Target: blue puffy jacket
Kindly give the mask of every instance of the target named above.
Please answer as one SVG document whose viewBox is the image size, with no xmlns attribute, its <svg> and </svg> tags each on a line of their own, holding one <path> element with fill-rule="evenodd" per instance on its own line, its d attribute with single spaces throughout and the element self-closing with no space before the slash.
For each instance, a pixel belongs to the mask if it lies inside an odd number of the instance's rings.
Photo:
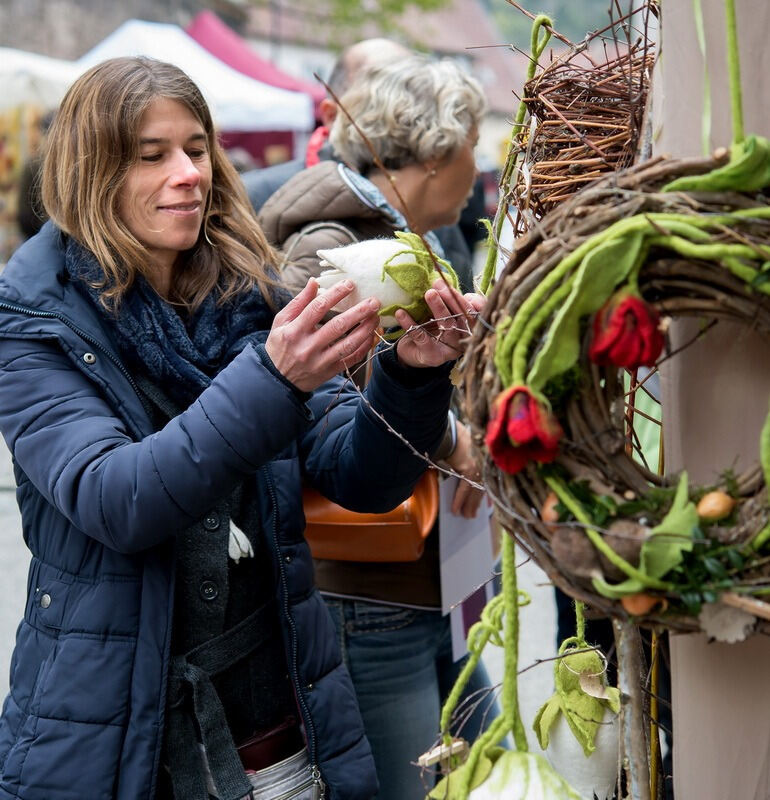
<svg viewBox="0 0 770 800">
<path fill-rule="evenodd" d="M 0 278 L 0 427 L 13 456 L 24 535 L 32 555 L 25 612 L 19 628 L 11 668 L 11 688 L 0 719 L 0 800 L 147 800 L 153 797 L 162 739 L 174 586 L 174 534 L 189 527 L 246 475 L 257 481 L 264 533 L 272 559 L 288 661 L 312 761 L 320 769 L 332 800 L 365 800 L 376 792 L 373 764 L 348 675 L 343 665 L 326 608 L 313 586 L 311 557 L 302 535 L 301 475 L 331 498 L 356 510 L 387 510 L 408 495 L 424 466 L 339 379 L 327 383 L 305 405 L 261 360 L 257 350 L 249 346 L 221 372 L 191 407 L 156 433 L 98 314 L 63 272 L 63 235 L 49 223 L 13 257 Z M 450 389 L 445 370 L 405 370 L 390 358 L 375 369 L 367 394 L 370 404 L 423 453 L 436 447 L 444 431 Z"/>
</svg>

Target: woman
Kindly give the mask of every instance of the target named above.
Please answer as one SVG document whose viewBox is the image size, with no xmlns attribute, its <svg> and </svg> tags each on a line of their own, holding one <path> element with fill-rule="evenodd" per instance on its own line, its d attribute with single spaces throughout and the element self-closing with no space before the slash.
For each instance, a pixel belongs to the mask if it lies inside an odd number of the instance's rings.
<svg viewBox="0 0 770 800">
<path fill-rule="evenodd" d="M 473 189 L 476 173 L 474 149 L 485 104 L 480 86 L 455 63 L 414 56 L 364 72 L 344 96 L 329 137 L 338 162 L 324 162 L 293 177 L 267 201 L 259 217 L 268 239 L 283 249 L 282 276 L 295 292 L 322 269 L 316 251 L 376 237 L 392 237 L 396 230 L 410 229 L 422 233 L 437 253 L 442 255 L 437 238 L 431 233 L 436 227 L 455 224 Z M 465 661 L 453 663 L 449 617 L 442 617 L 437 525 L 434 529 L 418 562 L 384 563 L 316 560 L 316 579 L 335 620 L 375 758 L 380 786 L 378 800 L 422 800 L 428 781 L 411 763 L 436 742 L 440 705 L 446 697 Z M 447 460 L 455 470 L 478 481 L 478 472 L 466 427 L 450 420 L 449 435 L 434 458 Z M 465 695 L 479 706 L 461 728 L 461 736 L 476 738 L 490 709 L 489 682 L 483 668 L 476 670 Z M 462 481 L 453 499 L 453 513 L 474 516 L 483 495 Z"/>
<path fill-rule="evenodd" d="M 340 284 L 320 298 L 313 280 L 277 314 L 270 272 L 273 255 L 249 209 L 237 177 L 217 142 L 209 111 L 197 87 L 177 67 L 140 57 L 109 60 L 89 70 L 69 89 L 50 133 L 43 171 L 43 200 L 51 221 L 13 257 L 0 279 L 0 426 L 13 456 L 25 537 L 32 553 L 27 604 L 12 660 L 11 687 L 0 720 L 0 797 L 30 800 L 192 798 L 369 798 L 377 790 L 370 753 L 325 607 L 313 588 L 310 557 L 301 532 L 300 475 L 328 495 L 353 507 L 383 510 L 407 496 L 425 467 L 334 374 L 366 351 L 377 322 L 377 302 L 369 298 L 325 326 L 322 318 L 352 287 Z M 372 408 L 421 451 L 434 448 L 443 434 L 450 391 L 447 373 L 460 344 L 457 330 L 442 342 L 420 331 L 381 355 L 366 396 Z M 441 286 L 425 295 L 436 317 L 474 305 Z M 381 476 L 397 463 L 399 468 L 385 484 Z"/>
</svg>

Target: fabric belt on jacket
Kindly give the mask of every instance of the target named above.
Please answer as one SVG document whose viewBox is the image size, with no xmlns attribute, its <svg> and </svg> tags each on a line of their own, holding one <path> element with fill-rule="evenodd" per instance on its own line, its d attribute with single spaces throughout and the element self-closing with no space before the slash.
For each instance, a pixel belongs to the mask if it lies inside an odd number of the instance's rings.
<svg viewBox="0 0 770 800">
<path fill-rule="evenodd" d="M 193 649 L 184 655 L 171 657 L 169 678 L 168 745 L 169 768 L 175 797 L 179 800 L 209 800 L 197 742 L 202 743 L 221 800 L 239 800 L 250 793 L 251 787 L 233 741 L 222 705 L 211 679 L 258 648 L 272 631 L 276 613 L 275 605 L 268 602 L 231 629 Z M 192 700 L 192 715 L 188 705 L 188 699 Z"/>
</svg>

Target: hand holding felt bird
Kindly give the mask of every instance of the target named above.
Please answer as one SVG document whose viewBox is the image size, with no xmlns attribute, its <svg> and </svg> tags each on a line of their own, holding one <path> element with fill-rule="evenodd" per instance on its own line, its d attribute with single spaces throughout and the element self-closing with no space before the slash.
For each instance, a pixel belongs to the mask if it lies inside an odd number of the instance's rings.
<svg viewBox="0 0 770 800">
<path fill-rule="evenodd" d="M 382 324 L 387 327 L 401 326 L 397 352 L 400 361 L 408 366 L 423 367 L 437 366 L 458 357 L 462 352 L 476 315 L 486 300 L 475 294 L 461 295 L 457 289 L 458 279 L 449 263 L 429 252 L 421 238 L 414 233 L 396 232 L 396 238 L 369 240 L 338 248 L 317 251 L 322 260 L 320 265 L 332 267 L 321 273 L 317 280 L 322 289 L 330 292 L 342 280 L 353 281 L 354 290 L 334 305 L 333 311 L 343 312 L 364 298 L 374 297 L 382 304 L 379 312 Z"/>
<path fill-rule="evenodd" d="M 394 239 L 372 239 L 337 248 L 317 250 L 321 267 L 327 267 L 317 278 L 322 289 L 327 289 L 344 279 L 352 280 L 355 290 L 333 309 L 342 312 L 366 297 L 375 297 L 381 301 L 380 316 L 384 327 L 393 327 L 399 324 L 394 314 L 397 309 L 404 309 L 419 323 L 431 316 L 423 297 L 437 279 L 441 279 L 440 268 L 450 286 L 457 288 L 458 279 L 450 264 L 429 252 L 419 235 L 397 231 Z"/>
</svg>

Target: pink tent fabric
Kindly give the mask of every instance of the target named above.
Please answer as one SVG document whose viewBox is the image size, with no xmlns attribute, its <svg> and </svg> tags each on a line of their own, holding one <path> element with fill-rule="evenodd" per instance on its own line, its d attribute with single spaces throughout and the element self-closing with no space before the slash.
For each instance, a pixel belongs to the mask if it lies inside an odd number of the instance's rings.
<svg viewBox="0 0 770 800">
<path fill-rule="evenodd" d="M 204 10 L 199 13 L 185 29 L 187 33 L 209 52 L 234 69 L 250 77 L 275 87 L 307 94 L 312 97 L 316 111 L 320 102 L 326 95 L 322 86 L 296 78 L 284 72 L 268 61 L 259 56 L 237 33 L 220 20 L 218 16 L 209 10 Z"/>
</svg>

